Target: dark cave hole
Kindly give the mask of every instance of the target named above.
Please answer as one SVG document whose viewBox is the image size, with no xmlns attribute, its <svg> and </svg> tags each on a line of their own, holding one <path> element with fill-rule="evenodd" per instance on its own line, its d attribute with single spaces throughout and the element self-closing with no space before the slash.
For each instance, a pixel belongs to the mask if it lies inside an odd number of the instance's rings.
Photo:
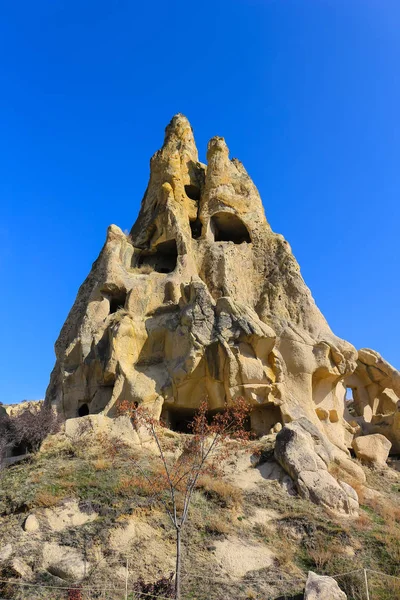
<svg viewBox="0 0 400 600">
<path fill-rule="evenodd" d="M 193 420 L 198 411 L 197 409 L 176 408 L 172 409 L 164 409 L 161 416 L 161 419 L 169 429 L 176 432 L 189 434 L 193 433 L 192 428 Z M 214 417 L 217 413 L 223 410 L 218 410 L 207 411 L 207 417 L 208 423 L 211 423 Z"/>
<path fill-rule="evenodd" d="M 198 239 L 201 237 L 202 231 L 202 224 L 201 222 L 198 218 L 194 220 L 190 220 L 190 225 L 192 238 L 194 239 Z"/>
<path fill-rule="evenodd" d="M 176 267 L 178 254 L 176 240 L 168 240 L 170 241 L 163 242 L 157 245 L 154 250 L 142 252 L 138 259 L 137 266 L 139 267 L 148 266 L 158 273 L 170 273 L 174 271 Z"/>
<path fill-rule="evenodd" d="M 89 408 L 88 404 L 84 403 L 78 409 L 78 416 L 81 417 L 89 415 Z"/>
<path fill-rule="evenodd" d="M 111 314 L 115 313 L 120 309 L 125 307 L 126 297 L 127 299 L 127 293 L 125 290 L 121 290 L 121 291 L 109 297 L 110 307 L 109 314 Z"/>
<path fill-rule="evenodd" d="M 196 201 L 200 200 L 201 193 L 199 187 L 195 185 L 185 185 L 184 187 L 186 195 L 191 199 Z"/>
<path fill-rule="evenodd" d="M 214 234 L 214 239 L 216 242 L 225 241 L 231 241 L 236 244 L 247 243 L 251 243 L 251 239 L 247 228 L 241 219 L 233 213 L 225 212 L 221 212 L 214 214 L 211 218 L 211 228 Z"/>
</svg>

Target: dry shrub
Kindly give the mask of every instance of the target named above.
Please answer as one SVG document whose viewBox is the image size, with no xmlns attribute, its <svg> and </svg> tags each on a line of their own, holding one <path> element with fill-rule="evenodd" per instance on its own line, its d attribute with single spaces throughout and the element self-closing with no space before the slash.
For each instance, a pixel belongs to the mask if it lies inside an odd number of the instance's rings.
<svg viewBox="0 0 400 600">
<path fill-rule="evenodd" d="M 363 531 L 368 530 L 371 526 L 371 520 L 368 515 L 364 513 L 360 513 L 358 517 L 355 522 L 355 525 L 358 530 Z"/>
<path fill-rule="evenodd" d="M 378 500 L 374 500 L 368 503 L 368 504 L 385 522 L 390 528 L 395 527 L 397 523 L 400 523 L 400 508 L 387 499 L 383 498 Z"/>
<path fill-rule="evenodd" d="M 214 478 L 214 477 L 207 475 L 203 475 L 198 482 L 198 487 L 203 490 L 204 493 L 207 498 L 214 500 L 223 508 L 239 508 L 243 501 L 243 495 L 242 490 L 223 480 Z"/>
<path fill-rule="evenodd" d="M 254 527 L 254 529 L 257 534 L 258 535 L 266 540 L 270 540 L 271 538 L 274 534 L 274 532 L 271 527 L 263 523 L 256 523 Z"/>
<path fill-rule="evenodd" d="M 365 486 L 359 482 L 353 479 L 354 480 L 349 481 L 345 481 L 356 491 L 360 505 L 365 503 Z"/>
<path fill-rule="evenodd" d="M 156 491 L 153 481 L 149 481 L 144 477 L 140 475 L 133 474 L 132 476 L 127 476 L 129 475 L 122 476 L 114 488 L 115 493 L 120 494 L 128 495 L 132 493 L 137 493 L 141 495 L 150 496 L 154 495 Z"/>
<path fill-rule="evenodd" d="M 231 527 L 229 522 L 224 518 L 219 515 L 211 515 L 208 519 L 206 525 L 206 529 L 208 533 L 220 535 L 223 534 L 225 535 L 231 532 Z"/>
<path fill-rule="evenodd" d="M 324 544 L 318 544 L 318 546 L 313 548 L 308 548 L 308 554 L 311 559 L 316 567 L 321 570 L 328 564 L 332 557 L 332 550 Z"/>
<path fill-rule="evenodd" d="M 149 274 L 153 272 L 154 272 L 154 267 L 150 265 L 146 264 L 138 267 L 135 267 L 131 270 L 135 273 L 140 274 Z"/>
<path fill-rule="evenodd" d="M 43 403 L 36 406 L 30 406 L 13 416 L 9 417 L 9 421 L 8 425 L 13 435 L 13 444 L 22 448 L 27 452 L 37 452 L 40 446 L 47 436 L 58 432 L 62 421 L 52 407 Z"/>
<path fill-rule="evenodd" d="M 36 493 L 34 500 L 34 505 L 38 507 L 45 508 L 49 508 L 57 505 L 64 499 L 63 495 L 56 494 L 49 490 L 43 490 Z"/>
<path fill-rule="evenodd" d="M 43 472 L 35 472 L 37 473 L 33 473 L 30 477 L 30 482 L 33 483 L 40 483 L 40 482 L 43 478 Z"/>
<path fill-rule="evenodd" d="M 110 469 L 111 463 L 109 460 L 103 458 L 98 458 L 93 461 L 93 466 L 96 471 L 101 471 Z"/>
<path fill-rule="evenodd" d="M 76 489 L 77 485 L 75 481 L 63 480 L 62 480 L 57 483 L 58 487 L 64 490 L 69 490 Z"/>
<path fill-rule="evenodd" d="M 328 538 L 323 533 L 319 533 L 304 543 L 307 550 L 308 555 L 318 570 L 321 571 L 329 564 L 333 557 L 337 556 L 343 553 L 343 549 L 339 542 Z"/>
<path fill-rule="evenodd" d="M 286 567 L 294 562 L 296 551 L 294 544 L 287 537 L 283 536 L 279 536 L 274 542 L 273 546 L 276 557 L 276 561 L 281 568 Z"/>
<path fill-rule="evenodd" d="M 329 473 L 336 479 L 340 479 L 344 480 L 346 474 L 337 464 L 333 462 L 329 464 L 328 469 Z"/>
</svg>

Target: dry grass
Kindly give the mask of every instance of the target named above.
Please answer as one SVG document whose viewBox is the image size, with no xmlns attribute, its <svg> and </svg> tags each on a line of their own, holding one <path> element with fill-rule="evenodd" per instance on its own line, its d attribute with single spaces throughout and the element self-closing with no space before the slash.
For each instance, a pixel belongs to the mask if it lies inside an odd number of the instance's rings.
<svg viewBox="0 0 400 600">
<path fill-rule="evenodd" d="M 104 458 L 99 458 L 97 459 L 96 459 L 92 462 L 93 466 L 96 471 L 101 471 L 108 470 L 111 466 L 111 461 L 108 460 Z"/>
<path fill-rule="evenodd" d="M 207 520 L 205 529 L 209 534 L 226 535 L 228 534 L 233 530 L 229 521 L 226 517 L 226 515 L 216 515 L 211 515 Z"/>
<path fill-rule="evenodd" d="M 361 512 L 358 517 L 355 521 L 354 523 L 356 528 L 360 531 L 365 531 L 371 528 L 371 519 L 366 513 L 362 512 Z"/>
<path fill-rule="evenodd" d="M 206 497 L 215 501 L 223 508 L 232 508 L 239 509 L 243 502 L 243 494 L 242 490 L 223 480 L 206 475 L 199 478 L 198 486 L 204 493 Z"/>
<path fill-rule="evenodd" d="M 280 536 L 276 541 L 274 545 L 274 551 L 276 556 L 276 560 L 280 568 L 287 568 L 293 564 L 295 560 L 296 548 L 293 544 L 293 542 L 286 537 Z"/>
<path fill-rule="evenodd" d="M 41 508 L 48 508 L 56 506 L 61 503 L 66 496 L 53 493 L 49 490 L 42 490 L 37 493 L 34 499 L 34 505 Z"/>
<path fill-rule="evenodd" d="M 331 562 L 332 554 L 336 554 L 340 553 L 340 546 L 336 543 L 331 543 L 327 544 L 327 541 L 325 537 L 321 536 L 314 539 L 312 545 L 307 546 L 307 551 L 309 556 L 312 560 L 318 571 L 324 570 L 325 566 Z"/>
<path fill-rule="evenodd" d="M 114 489 L 117 494 L 124 494 L 139 493 L 143 495 L 150 495 L 154 494 L 155 489 L 151 482 L 147 481 L 143 476 L 134 474 L 135 475 L 129 476 L 130 475 L 122 476 L 116 484 Z"/>
<path fill-rule="evenodd" d="M 132 272 L 135 274 L 150 274 L 154 272 L 154 267 L 153 267 L 150 265 L 142 265 L 144 266 L 134 267 L 132 268 Z"/>
</svg>

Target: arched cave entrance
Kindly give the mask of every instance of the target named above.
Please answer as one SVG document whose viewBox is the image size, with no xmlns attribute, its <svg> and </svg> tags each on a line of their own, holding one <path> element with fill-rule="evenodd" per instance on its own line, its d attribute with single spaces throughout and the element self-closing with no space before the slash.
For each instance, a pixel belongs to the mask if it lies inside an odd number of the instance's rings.
<svg viewBox="0 0 400 600">
<path fill-rule="evenodd" d="M 189 434 L 193 433 L 192 428 L 193 420 L 199 409 L 180 408 L 174 407 L 172 408 L 164 408 L 161 415 L 161 419 L 169 429 L 176 432 Z M 217 413 L 222 412 L 222 409 L 217 409 L 208 411 L 207 412 L 207 419 L 208 423 L 211 423 L 213 418 Z"/>
<path fill-rule="evenodd" d="M 218 212 L 211 217 L 211 230 L 214 235 L 214 239 L 216 242 L 225 241 L 231 241 L 236 244 L 247 243 L 251 243 L 250 235 L 246 226 L 238 216 L 229 212 Z"/>
<path fill-rule="evenodd" d="M 260 437 L 269 433 L 272 427 L 279 423 L 283 424 L 283 419 L 281 411 L 279 407 L 273 404 L 254 408 L 244 422 L 244 430 L 253 432 L 255 436 Z M 180 433 L 192 434 L 192 429 L 193 419 L 197 413 L 197 409 L 193 409 L 173 407 L 174 408 L 163 408 L 161 419 L 170 430 Z M 217 413 L 223 412 L 223 408 L 207 411 L 207 418 L 209 424 L 214 417 Z"/>
<path fill-rule="evenodd" d="M 190 220 L 190 225 L 192 238 L 194 239 L 198 239 L 201 237 L 202 231 L 202 223 L 199 218 L 195 218 L 197 219 Z"/>
<path fill-rule="evenodd" d="M 147 266 L 159 273 L 170 273 L 174 271 L 176 267 L 178 254 L 176 240 L 174 239 L 158 244 L 153 250 L 144 251 L 138 256 L 137 267 Z"/>
<path fill-rule="evenodd" d="M 185 185 L 184 187 L 186 195 L 191 199 L 195 201 L 199 201 L 200 200 L 201 192 L 199 187 L 195 185 Z"/>
<path fill-rule="evenodd" d="M 124 308 L 127 296 L 127 294 L 126 290 L 120 290 L 115 293 L 116 294 L 110 295 L 109 296 L 109 301 L 110 305 L 109 314 L 111 314 L 115 313 L 119 310 Z"/>
<path fill-rule="evenodd" d="M 89 407 L 87 403 L 85 403 L 78 407 L 78 416 L 81 417 L 89 415 Z"/>
</svg>

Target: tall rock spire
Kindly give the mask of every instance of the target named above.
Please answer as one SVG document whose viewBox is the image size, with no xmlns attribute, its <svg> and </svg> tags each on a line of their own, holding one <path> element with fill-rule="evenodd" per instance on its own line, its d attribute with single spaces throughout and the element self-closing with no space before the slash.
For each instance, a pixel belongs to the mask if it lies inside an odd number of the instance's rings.
<svg viewBox="0 0 400 600">
<path fill-rule="evenodd" d="M 358 427 L 357 423 L 349 424 L 345 404 L 346 385 L 357 387 L 360 398 L 357 404 L 364 427 L 371 423 L 379 405 L 396 410 L 399 374 L 376 356 L 364 351 L 361 364 L 355 347 L 333 334 L 300 274 L 300 269 L 284 237 L 271 231 L 257 190 L 240 161 L 229 158 L 229 150 L 223 138 L 215 137 L 208 142 L 207 165 L 200 163 L 192 129 L 187 118 L 178 113 L 167 127 L 163 146 L 151 159 L 150 178 L 137 221 L 127 237 L 114 225 L 109 228 L 105 245 L 82 286 L 56 343 L 56 361 L 46 398 L 67 418 L 88 412 L 114 415 L 118 401 L 129 400 L 151 407 L 156 415 L 162 414 L 171 427 L 183 430 L 204 397 L 208 398 L 210 410 L 217 411 L 241 395 L 252 405 L 251 426 L 256 434 L 261 435 L 299 417 L 307 417 L 343 451 L 349 446 Z M 371 386 L 370 381 L 381 369 L 385 387 Z M 390 427 L 398 427 L 398 421 L 393 416 Z M 400 430 L 391 437 L 400 440 Z"/>
</svg>

